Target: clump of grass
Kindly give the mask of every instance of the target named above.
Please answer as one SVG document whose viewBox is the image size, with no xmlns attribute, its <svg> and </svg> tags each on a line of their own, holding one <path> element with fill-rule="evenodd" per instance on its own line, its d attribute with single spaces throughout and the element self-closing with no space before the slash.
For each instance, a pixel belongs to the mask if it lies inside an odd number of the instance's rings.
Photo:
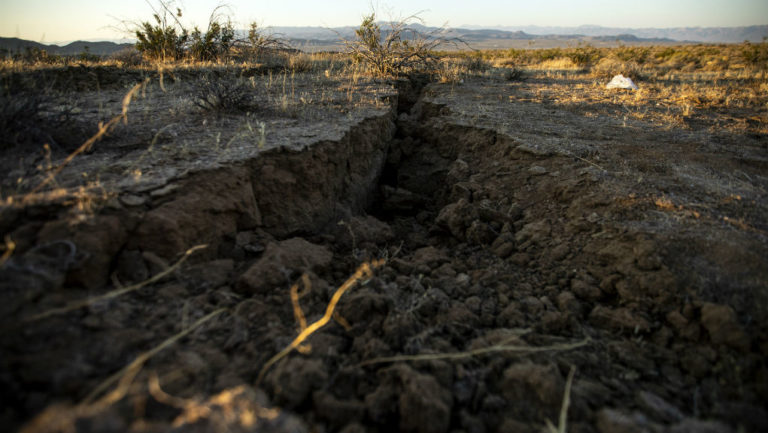
<svg viewBox="0 0 768 433">
<path fill-rule="evenodd" d="M 525 78 L 525 74 L 523 70 L 516 67 L 506 68 L 503 74 L 504 79 L 511 82 L 518 81 L 523 81 Z"/>
<path fill-rule="evenodd" d="M 315 66 L 312 57 L 306 54 L 301 53 L 293 55 L 288 58 L 288 67 L 291 71 L 300 73 L 303 72 L 310 72 L 314 70 Z"/>
<path fill-rule="evenodd" d="M 207 76 L 202 79 L 196 84 L 193 99 L 193 104 L 205 112 L 224 113 L 234 113 L 246 111 L 253 108 L 253 89 L 249 82 L 242 79 L 233 77 L 224 77 L 218 78 Z"/>
<path fill-rule="evenodd" d="M 48 143 L 52 145 L 56 144 L 52 135 L 69 118 L 67 110 L 57 109 L 55 97 L 48 90 L 32 91 L 24 91 L 17 93 L 12 93 L 6 90 L 0 90 L 0 149 L 20 145 Z"/>
</svg>

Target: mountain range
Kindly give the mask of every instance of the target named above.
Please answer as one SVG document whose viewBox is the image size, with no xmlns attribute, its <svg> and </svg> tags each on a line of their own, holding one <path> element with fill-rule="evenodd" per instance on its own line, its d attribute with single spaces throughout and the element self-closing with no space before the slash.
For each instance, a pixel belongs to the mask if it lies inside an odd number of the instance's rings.
<svg viewBox="0 0 768 433">
<path fill-rule="evenodd" d="M 736 43 L 745 41 L 760 42 L 768 36 L 768 25 L 759 25 L 739 27 L 689 27 L 667 28 L 620 28 L 584 25 L 576 27 L 515 26 L 502 26 L 492 27 L 490 29 L 541 35 L 579 35 L 597 37 L 603 37 L 615 35 L 629 34 L 642 39 L 652 38 L 711 43 Z M 487 29 L 488 27 L 473 26 L 469 25 L 461 27 L 469 29 Z"/>
<path fill-rule="evenodd" d="M 768 36 L 768 25 L 737 27 L 633 28 L 615 28 L 595 26 L 563 27 L 521 26 L 516 27 L 504 26 L 489 28 L 467 25 L 460 28 L 449 28 L 443 29 L 415 24 L 410 27 L 422 32 L 434 32 L 445 38 L 459 39 L 471 45 L 501 48 L 515 46 L 541 47 L 573 44 L 579 42 L 605 44 L 637 44 L 667 44 L 679 42 L 736 43 L 745 41 L 756 42 L 764 41 Z M 62 45 L 49 45 L 17 38 L 0 37 L 0 53 L 19 53 L 28 48 L 42 49 L 52 54 L 67 55 L 75 55 L 85 52 L 100 55 L 107 55 L 132 46 L 131 43 L 104 41 L 77 41 Z M 291 45 L 302 48 L 321 47 L 328 49 L 338 48 L 340 40 L 354 38 L 355 26 L 331 28 L 317 27 L 294 27 L 281 26 L 268 28 L 274 35 L 287 40 Z"/>
</svg>

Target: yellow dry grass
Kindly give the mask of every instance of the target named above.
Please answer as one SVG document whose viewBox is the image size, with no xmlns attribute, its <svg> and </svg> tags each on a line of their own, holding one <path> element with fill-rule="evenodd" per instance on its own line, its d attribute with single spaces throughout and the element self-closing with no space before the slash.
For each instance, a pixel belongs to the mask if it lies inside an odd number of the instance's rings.
<svg viewBox="0 0 768 433">
<path fill-rule="evenodd" d="M 366 262 L 359 266 L 354 274 L 347 279 L 334 293 L 326 308 L 325 314 L 321 318 L 307 326 L 306 322 L 303 318 L 303 314 L 298 306 L 298 296 L 291 296 L 296 300 L 294 303 L 294 312 L 299 319 L 299 324 L 301 328 L 298 336 L 286 347 L 267 361 L 262 368 L 256 380 L 256 387 L 260 385 L 270 367 L 285 357 L 292 351 L 299 348 L 306 340 L 310 336 L 323 327 L 333 318 L 336 306 L 343 295 L 358 282 L 365 278 L 371 278 L 373 270 L 385 264 L 385 260 L 375 260 L 370 262 Z M 292 295 L 297 290 L 295 285 L 291 290 Z"/>
</svg>

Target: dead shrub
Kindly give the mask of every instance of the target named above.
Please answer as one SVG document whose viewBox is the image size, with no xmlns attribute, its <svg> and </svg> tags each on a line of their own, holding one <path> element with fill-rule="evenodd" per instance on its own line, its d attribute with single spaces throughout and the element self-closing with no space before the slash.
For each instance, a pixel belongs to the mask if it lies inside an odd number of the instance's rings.
<svg viewBox="0 0 768 433">
<path fill-rule="evenodd" d="M 389 28 L 383 32 L 374 12 L 364 18 L 360 26 L 355 32 L 355 39 L 344 41 L 347 53 L 351 55 L 355 61 L 365 64 L 370 70 L 373 75 L 381 77 L 393 77 L 402 76 L 412 72 L 425 72 L 434 70 L 437 63 L 437 58 L 433 53 L 435 49 L 446 41 L 436 36 L 437 31 L 426 34 L 420 32 L 409 26 L 414 21 L 422 21 L 419 17 L 413 16 L 397 21 L 389 23 Z"/>
</svg>

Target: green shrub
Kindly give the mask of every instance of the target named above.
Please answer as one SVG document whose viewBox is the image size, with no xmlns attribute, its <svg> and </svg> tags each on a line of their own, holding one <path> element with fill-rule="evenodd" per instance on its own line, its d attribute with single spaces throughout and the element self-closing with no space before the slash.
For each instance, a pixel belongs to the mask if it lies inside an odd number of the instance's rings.
<svg viewBox="0 0 768 433">
<path fill-rule="evenodd" d="M 139 29 L 135 33 L 138 40 L 136 44 L 136 49 L 151 59 L 166 61 L 167 60 L 177 60 L 182 58 L 184 53 L 184 47 L 189 38 L 189 34 L 187 30 L 182 27 L 178 20 L 181 15 L 181 10 L 177 8 L 177 13 L 173 18 L 173 22 L 169 22 L 167 5 L 162 4 L 163 9 L 162 13 L 156 12 L 153 16 L 156 24 L 148 22 L 142 22 Z"/>
<path fill-rule="evenodd" d="M 190 35 L 190 41 L 189 54 L 193 59 L 201 61 L 215 61 L 220 59 L 228 54 L 233 46 L 235 41 L 235 32 L 232 23 L 228 21 L 226 24 L 222 24 L 216 20 L 209 22 L 207 31 L 203 34 L 196 26 Z"/>
</svg>

